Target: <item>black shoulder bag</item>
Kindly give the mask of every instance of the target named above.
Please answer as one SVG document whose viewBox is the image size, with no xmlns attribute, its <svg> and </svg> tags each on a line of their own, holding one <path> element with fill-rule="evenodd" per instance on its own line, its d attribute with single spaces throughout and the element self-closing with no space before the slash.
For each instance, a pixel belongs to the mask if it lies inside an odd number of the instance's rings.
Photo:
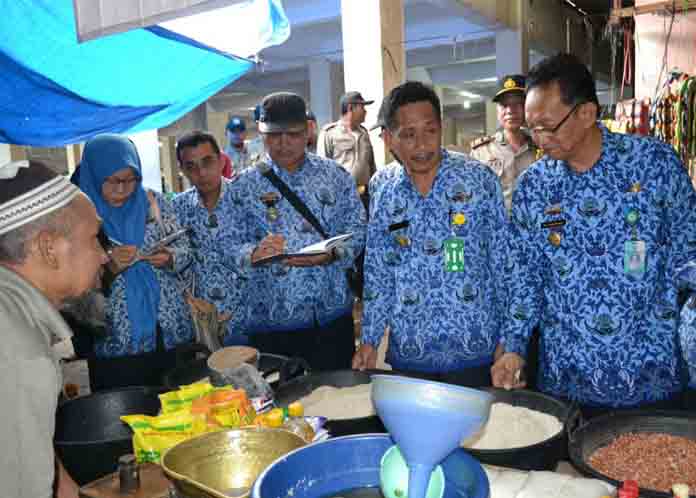
<svg viewBox="0 0 696 498">
<path fill-rule="evenodd" d="M 276 187 L 283 197 L 285 197 L 297 212 L 304 217 L 307 222 L 325 239 L 330 238 L 318 220 L 309 209 L 306 205 L 282 179 L 278 177 L 270 166 L 263 164 L 260 168 L 263 176 Z M 348 284 L 354 295 L 361 298 L 364 283 L 362 265 L 359 265 L 358 271 L 352 268 L 346 270 Z"/>
</svg>

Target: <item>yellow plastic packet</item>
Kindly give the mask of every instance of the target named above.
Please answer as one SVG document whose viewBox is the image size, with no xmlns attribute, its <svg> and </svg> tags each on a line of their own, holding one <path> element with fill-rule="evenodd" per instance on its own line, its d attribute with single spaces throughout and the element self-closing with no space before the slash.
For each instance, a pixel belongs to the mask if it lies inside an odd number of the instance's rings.
<svg viewBox="0 0 696 498">
<path fill-rule="evenodd" d="M 154 417 L 142 415 L 132 415 L 122 416 L 121 420 L 130 426 L 134 433 L 133 438 L 133 449 L 138 463 L 150 462 L 159 464 L 162 456 L 166 450 L 187 439 L 208 431 L 204 419 L 202 425 L 199 419 L 187 411 L 181 410 L 175 412 Z"/>
<path fill-rule="evenodd" d="M 192 401 L 212 392 L 215 388 L 208 382 L 202 383 L 203 382 L 182 386 L 177 390 L 164 393 L 159 396 L 162 409 L 162 413 L 170 413 L 185 409 L 189 411 Z"/>
</svg>

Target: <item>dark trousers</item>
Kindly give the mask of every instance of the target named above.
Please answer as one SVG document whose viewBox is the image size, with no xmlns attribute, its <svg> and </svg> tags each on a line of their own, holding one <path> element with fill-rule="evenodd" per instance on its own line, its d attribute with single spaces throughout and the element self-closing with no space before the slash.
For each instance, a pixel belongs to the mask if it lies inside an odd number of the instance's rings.
<svg viewBox="0 0 696 498">
<path fill-rule="evenodd" d="M 249 345 L 257 349 L 261 352 L 301 358 L 307 361 L 312 370 L 323 371 L 346 369 L 350 369 L 355 348 L 352 314 L 348 313 L 325 326 L 295 331 L 257 333 L 249 335 Z"/>
<path fill-rule="evenodd" d="M 491 372 L 490 374 L 491 364 L 478 367 L 473 367 L 457 371 L 444 373 L 428 373 L 413 371 L 396 370 L 395 373 L 411 377 L 457 385 L 471 388 L 488 387 L 492 386 Z"/>
<path fill-rule="evenodd" d="M 684 395 L 683 404 L 683 408 L 689 412 L 696 413 L 696 389 L 689 388 L 685 391 Z"/>
<path fill-rule="evenodd" d="M 110 358 L 99 358 L 92 354 L 88 359 L 91 392 L 134 386 L 163 386 L 163 376 L 177 366 L 177 355 L 175 350 L 166 351 L 164 345 L 159 325 L 157 325 L 157 349 L 153 352 Z"/>
</svg>

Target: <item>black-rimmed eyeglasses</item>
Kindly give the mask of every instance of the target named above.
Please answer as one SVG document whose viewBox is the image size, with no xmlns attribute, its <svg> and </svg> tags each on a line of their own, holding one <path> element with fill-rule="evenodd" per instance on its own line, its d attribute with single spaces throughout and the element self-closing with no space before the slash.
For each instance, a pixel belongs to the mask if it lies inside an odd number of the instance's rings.
<svg viewBox="0 0 696 498">
<path fill-rule="evenodd" d="M 547 138 L 556 134 L 558 131 L 560 129 L 583 102 L 577 102 L 566 115 L 558 124 L 551 128 L 540 127 L 542 126 L 530 128 L 530 132 L 534 135 L 538 137 L 545 137 Z"/>
</svg>

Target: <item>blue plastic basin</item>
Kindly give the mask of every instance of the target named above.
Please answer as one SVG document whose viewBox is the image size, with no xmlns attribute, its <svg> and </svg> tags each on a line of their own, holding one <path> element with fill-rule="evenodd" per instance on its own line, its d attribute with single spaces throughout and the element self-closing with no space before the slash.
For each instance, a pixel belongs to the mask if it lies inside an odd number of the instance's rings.
<svg viewBox="0 0 696 498">
<path fill-rule="evenodd" d="M 310 445 L 291 452 L 273 463 L 257 478 L 251 493 L 251 498 L 321 498 L 355 488 L 380 487 L 380 460 L 387 449 L 395 443 L 387 434 L 367 434 L 341 437 Z M 489 498 L 489 481 L 480 463 L 461 449 L 455 449 L 441 464 L 445 477 L 445 488 L 443 498 Z"/>
</svg>

